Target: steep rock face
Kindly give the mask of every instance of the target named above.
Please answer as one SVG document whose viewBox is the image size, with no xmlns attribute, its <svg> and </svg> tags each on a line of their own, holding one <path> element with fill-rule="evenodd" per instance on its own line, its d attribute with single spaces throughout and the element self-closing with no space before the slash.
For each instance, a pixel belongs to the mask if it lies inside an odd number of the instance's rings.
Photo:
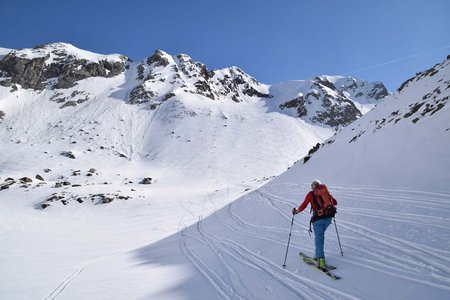
<svg viewBox="0 0 450 300">
<path fill-rule="evenodd" d="M 359 101 L 357 102 L 375 103 L 380 100 L 389 95 L 389 93 L 383 83 L 377 81 L 373 82 L 369 82 L 349 77 L 341 77 L 337 76 L 333 77 L 329 76 L 322 76 L 323 79 L 331 82 L 336 89 L 344 94 L 350 98 Z"/>
<path fill-rule="evenodd" d="M 213 100 L 221 100 L 230 99 L 236 102 L 240 102 L 248 100 L 255 97 L 270 97 L 267 90 L 267 87 L 261 84 L 238 68 L 235 67 L 209 71 L 203 63 L 193 61 L 188 55 L 182 54 L 171 56 L 163 51 L 157 50 L 154 55 L 143 61 L 138 65 L 136 80 L 142 82 L 130 92 L 129 103 L 136 104 L 149 103 L 151 108 L 155 108 L 168 99 L 179 93 L 188 93 L 200 95 Z"/>
<path fill-rule="evenodd" d="M 308 81 L 304 81 L 298 84 L 303 86 L 296 94 L 296 96 L 279 104 L 280 111 L 294 111 L 296 116 L 314 124 L 321 124 L 329 126 L 337 130 L 349 124 L 357 119 L 388 94 L 387 90 L 381 82 L 370 83 L 362 80 L 358 80 L 348 77 L 341 77 L 321 76 Z"/>
<path fill-rule="evenodd" d="M 0 85 L 7 86 L 17 84 L 26 89 L 42 90 L 46 87 L 56 89 L 61 89 L 73 87 L 77 81 L 91 77 L 112 77 L 124 72 L 128 59 L 122 55 L 112 55 L 108 56 L 95 54 L 78 49 L 69 44 L 59 43 L 39 46 L 32 49 L 13 50 L 5 56 L 0 62 Z"/>
</svg>

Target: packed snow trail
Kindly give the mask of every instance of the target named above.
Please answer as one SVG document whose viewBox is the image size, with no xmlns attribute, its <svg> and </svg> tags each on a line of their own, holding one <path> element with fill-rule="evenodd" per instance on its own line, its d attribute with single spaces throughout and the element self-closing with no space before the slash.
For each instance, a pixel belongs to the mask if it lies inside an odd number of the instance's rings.
<svg viewBox="0 0 450 300">
<path fill-rule="evenodd" d="M 298 257 L 299 250 L 312 255 L 314 250 L 313 237 L 308 236 L 309 213 L 296 215 L 286 269 L 282 269 L 282 262 L 289 230 L 292 208 L 300 203 L 308 190 L 308 185 L 286 184 L 268 185 L 241 198 L 194 225 L 184 229 L 178 236 L 181 252 L 197 271 L 192 276 L 196 273 L 207 282 L 202 289 L 211 290 L 219 299 L 380 299 L 420 299 L 426 297 L 445 300 L 450 290 L 450 192 L 431 192 L 408 189 L 359 186 L 330 186 L 330 191 L 338 201 L 338 212 L 336 220 L 345 256 L 341 257 L 335 230 L 330 227 L 326 234 L 325 250 L 328 262 L 336 267 L 343 279 L 334 281 L 306 265 Z M 159 243 L 148 246 L 156 251 Z M 185 299 L 195 296 L 186 294 Z"/>
</svg>

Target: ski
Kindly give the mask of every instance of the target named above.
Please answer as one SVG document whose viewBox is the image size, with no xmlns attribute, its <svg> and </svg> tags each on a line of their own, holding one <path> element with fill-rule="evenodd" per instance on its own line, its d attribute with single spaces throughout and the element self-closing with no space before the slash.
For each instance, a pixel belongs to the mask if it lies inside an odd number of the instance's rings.
<svg viewBox="0 0 450 300">
<path fill-rule="evenodd" d="M 341 279 L 341 277 L 334 274 L 329 271 L 333 270 L 337 268 L 332 266 L 327 265 L 326 267 L 322 269 L 318 267 L 318 262 L 316 261 L 312 258 L 301 252 L 299 254 L 303 261 L 307 264 L 313 266 L 318 270 L 324 273 L 332 279 L 335 280 Z"/>
<path fill-rule="evenodd" d="M 312 263 L 316 266 L 318 265 L 318 262 L 312 258 L 305 254 L 301 252 L 299 254 L 303 259 L 306 263 L 305 259 Z M 334 270 L 337 268 L 333 266 L 327 264 L 326 267 L 329 270 Z"/>
</svg>

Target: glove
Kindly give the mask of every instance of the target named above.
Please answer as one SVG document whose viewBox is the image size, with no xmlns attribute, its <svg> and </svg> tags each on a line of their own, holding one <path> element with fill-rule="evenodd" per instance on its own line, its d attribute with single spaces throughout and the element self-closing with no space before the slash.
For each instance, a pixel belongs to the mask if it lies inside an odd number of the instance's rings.
<svg viewBox="0 0 450 300">
<path fill-rule="evenodd" d="M 298 213 L 296 208 L 294 207 L 292 211 L 292 214 L 295 215 Z"/>
</svg>

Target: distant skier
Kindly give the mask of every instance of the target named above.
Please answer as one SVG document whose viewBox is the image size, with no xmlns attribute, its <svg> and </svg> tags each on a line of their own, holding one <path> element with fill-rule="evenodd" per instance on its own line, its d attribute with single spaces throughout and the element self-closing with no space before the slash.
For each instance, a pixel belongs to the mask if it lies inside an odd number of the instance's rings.
<svg viewBox="0 0 450 300">
<path fill-rule="evenodd" d="M 306 196 L 304 201 L 299 207 L 292 210 L 293 215 L 300 213 L 310 204 L 313 215 L 311 218 L 310 227 L 312 222 L 315 239 L 315 258 L 318 262 L 318 267 L 321 269 L 326 269 L 326 264 L 324 250 L 325 231 L 331 223 L 336 211 L 335 206 L 337 202 L 329 192 L 326 186 L 318 180 L 314 180 L 311 185 L 311 191 Z"/>
</svg>

